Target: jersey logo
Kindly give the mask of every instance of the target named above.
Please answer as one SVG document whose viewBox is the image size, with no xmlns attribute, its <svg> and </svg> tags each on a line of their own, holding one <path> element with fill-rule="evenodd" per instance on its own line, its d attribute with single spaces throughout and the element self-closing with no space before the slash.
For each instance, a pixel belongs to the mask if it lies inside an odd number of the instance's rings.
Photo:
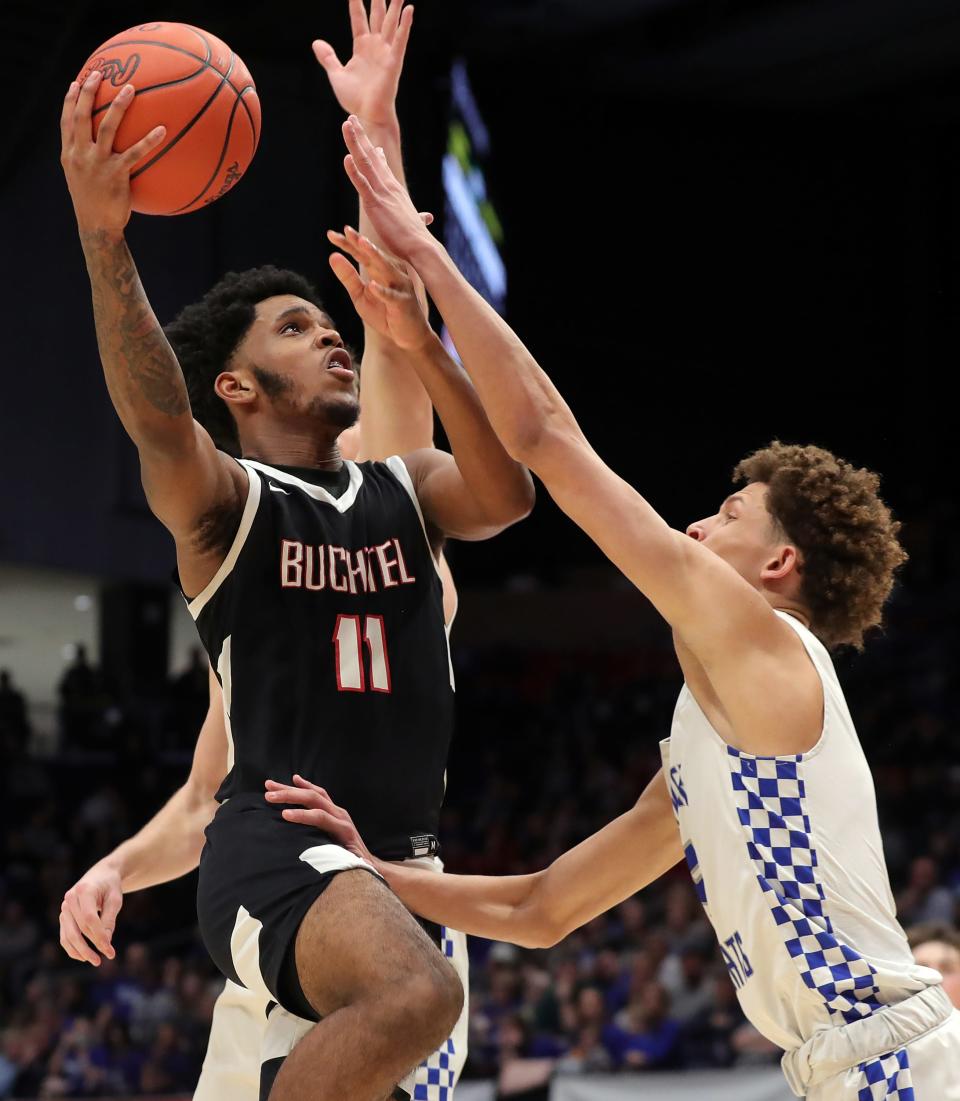
<svg viewBox="0 0 960 1101">
<path fill-rule="evenodd" d="M 675 814 L 678 815 L 680 807 L 688 804 L 688 799 L 681 776 L 681 764 L 671 767 L 669 774 L 669 787 L 671 800 Z"/>
<path fill-rule="evenodd" d="M 271 483 L 268 483 L 269 488 L 271 491 L 278 492 L 282 493 L 286 495 L 290 495 L 290 491 L 282 488 Z"/>
<path fill-rule="evenodd" d="M 690 872 L 698 898 L 705 909 L 708 907 L 706 890 L 696 851 L 692 843 L 686 843 L 684 849 L 684 856 Z"/>
<path fill-rule="evenodd" d="M 743 947 L 741 935 L 737 930 L 732 935 L 721 942 L 720 950 L 732 982 L 737 989 L 741 988 L 754 973 L 750 962 Z"/>
<path fill-rule="evenodd" d="M 297 540 L 282 539 L 281 543 L 280 564 L 281 587 L 318 591 L 330 590 L 340 593 L 360 594 L 379 591 L 416 583 L 416 576 L 409 572 L 399 538 L 391 538 L 378 545 L 352 550 L 338 546 L 305 544 Z"/>
</svg>

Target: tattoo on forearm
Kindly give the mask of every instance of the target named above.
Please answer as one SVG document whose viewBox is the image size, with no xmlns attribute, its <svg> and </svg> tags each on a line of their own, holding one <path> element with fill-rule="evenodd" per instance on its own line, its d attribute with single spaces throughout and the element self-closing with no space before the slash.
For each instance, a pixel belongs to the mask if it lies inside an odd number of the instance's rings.
<svg viewBox="0 0 960 1101">
<path fill-rule="evenodd" d="M 146 401 L 153 409 L 170 416 L 178 416 L 188 411 L 189 403 L 185 383 L 177 360 L 149 304 L 125 241 L 100 231 L 81 235 L 90 276 L 97 336 L 108 387 L 119 413 Z"/>
</svg>

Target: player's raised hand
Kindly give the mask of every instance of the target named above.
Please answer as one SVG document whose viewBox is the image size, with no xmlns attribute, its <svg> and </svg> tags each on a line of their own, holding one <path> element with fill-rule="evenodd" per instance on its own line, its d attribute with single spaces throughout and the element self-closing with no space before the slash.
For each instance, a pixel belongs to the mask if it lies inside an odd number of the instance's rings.
<svg viewBox="0 0 960 1101">
<path fill-rule="evenodd" d="M 282 815 L 285 820 L 312 826 L 329 834 L 347 850 L 376 867 L 379 862 L 368 850 L 347 811 L 334 803 L 325 789 L 314 784 L 299 775 L 294 775 L 292 785 L 287 785 L 271 780 L 265 781 L 266 800 L 274 804 L 296 804 L 283 810 Z"/>
<path fill-rule="evenodd" d="M 413 203 L 406 189 L 398 180 L 390 168 L 382 151 L 372 145 L 360 120 L 352 114 L 341 129 L 349 152 L 344 161 L 345 170 L 358 193 L 365 212 L 387 248 L 402 260 L 409 261 L 419 246 L 434 240 Z"/>
<path fill-rule="evenodd" d="M 72 959 L 98 966 L 102 960 L 90 943 L 110 960 L 116 956 L 111 942 L 117 917 L 122 905 L 123 897 L 120 874 L 113 869 L 97 864 L 66 892 L 62 903 L 60 917 L 60 944 Z"/>
<path fill-rule="evenodd" d="M 124 114 L 134 97 L 134 87 L 129 83 L 118 93 L 105 113 L 95 139 L 92 127 L 92 107 L 102 74 L 94 69 L 81 86 L 76 80 L 70 85 L 64 100 L 61 117 L 61 161 L 81 231 L 104 230 L 121 234 L 129 219 L 131 210 L 130 173 L 136 163 L 163 141 L 166 130 L 160 125 L 122 153 L 113 151 L 114 138 Z"/>
<path fill-rule="evenodd" d="M 432 339 L 433 332 L 418 300 L 415 284 L 406 266 L 386 254 L 352 227 L 346 226 L 343 233 L 328 231 L 328 240 L 344 252 L 332 253 L 329 263 L 337 277 L 346 289 L 361 320 L 401 349 L 415 351 Z M 343 253 L 349 254 L 362 267 L 359 272 Z"/>
<path fill-rule="evenodd" d="M 404 0 L 371 0 L 369 18 L 363 0 L 348 0 L 353 38 L 353 54 L 345 66 L 341 64 L 332 45 L 322 40 L 313 41 L 312 48 L 317 60 L 323 66 L 339 104 L 349 114 L 356 114 L 371 126 L 382 126 L 395 122 L 395 98 L 413 18 L 413 5 L 404 5 Z"/>
</svg>

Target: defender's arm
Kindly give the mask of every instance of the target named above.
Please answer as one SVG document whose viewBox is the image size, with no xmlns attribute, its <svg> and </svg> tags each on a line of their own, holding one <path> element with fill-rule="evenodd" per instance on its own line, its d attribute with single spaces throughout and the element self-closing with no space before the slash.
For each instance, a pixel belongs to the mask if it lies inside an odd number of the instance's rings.
<svg viewBox="0 0 960 1101">
<path fill-rule="evenodd" d="M 361 0 L 349 0 L 354 52 L 344 67 L 329 44 L 319 39 L 312 44 L 315 56 L 324 69 L 341 108 L 360 117 L 374 143 L 382 148 L 393 172 L 405 186 L 399 121 L 396 110 L 396 94 L 413 20 L 413 8 L 403 6 L 403 0 L 393 0 L 387 8 L 382 0 L 373 0 L 368 18 Z M 385 339 L 373 326 L 365 325 L 361 381 L 362 416 L 349 442 L 341 434 L 341 450 L 345 457 L 380 460 L 434 446 L 434 414 L 431 400 L 406 354 L 393 341 Z M 439 565 L 443 582 L 445 620 L 450 624 L 456 611 L 457 593 L 449 565 L 441 553 Z M 359 219 L 360 232 L 378 244 L 380 239 L 361 205 Z M 416 295 L 426 316 L 427 310 L 425 291 L 419 277 L 413 273 Z"/>
<path fill-rule="evenodd" d="M 360 117 L 373 143 L 381 148 L 396 177 L 405 183 L 401 146 L 401 132 L 396 110 L 396 95 L 413 19 L 413 7 L 404 7 L 403 0 L 373 0 L 368 17 L 363 0 L 350 0 L 349 6 L 352 34 L 352 54 L 345 66 L 341 64 L 331 44 L 319 39 L 313 43 L 313 52 L 326 73 L 335 96 L 345 112 Z M 433 408 L 417 374 L 401 349 L 366 322 L 361 376 L 362 426 L 357 453 L 358 460 L 399 455 L 433 445 Z M 379 238 L 361 206 L 358 223 L 361 233 L 379 245 Z M 426 313 L 426 298 L 420 278 L 414 274 L 415 293 Z"/>
<path fill-rule="evenodd" d="M 208 711 L 198 737 L 190 773 L 185 783 L 143 828 L 94 865 L 65 895 L 60 915 L 61 945 L 72 958 L 98 965 L 101 959 L 86 940 L 109 958 L 113 958 L 112 937 L 123 894 L 172 880 L 196 868 L 204 841 L 204 832 L 219 806 L 214 797 L 227 771 L 227 741 L 221 689 L 211 668 Z"/>
<path fill-rule="evenodd" d="M 810 667 L 795 633 L 779 620 L 766 600 L 725 562 L 692 539 L 670 528 L 646 500 L 606 465 L 589 444 L 562 396 L 513 331 L 463 278 L 443 248 L 423 226 L 407 196 L 353 118 L 343 126 L 350 154 L 344 163 L 362 201 L 391 249 L 416 267 L 449 328 L 495 430 L 507 452 L 538 474 L 557 503 L 648 597 L 703 666 L 736 726 L 761 739 L 781 729 L 788 741 L 794 737 L 790 716 L 804 707 L 799 737 L 809 733 Z M 776 694 L 786 713 L 772 721 L 767 702 L 752 689 L 776 676 Z"/>
<path fill-rule="evenodd" d="M 292 786 L 267 781 L 267 800 L 279 804 L 295 804 L 281 813 L 288 820 L 312 825 L 334 835 L 344 846 L 374 865 L 409 908 L 423 917 L 475 935 L 512 942 L 527 947 L 548 947 L 658 878 L 682 859 L 683 850 L 662 770 L 653 778 L 633 808 L 537 873 L 518 876 L 487 876 L 441 875 L 375 859 L 366 849 L 346 810 L 333 804 L 326 791 L 296 776 Z"/>
<path fill-rule="evenodd" d="M 209 699 L 208 710 L 198 737 L 188 778 L 162 809 L 133 837 L 122 844 L 107 859 L 119 870 L 124 892 L 138 890 L 179 877 L 197 867 L 204 842 L 204 832 L 219 806 L 214 797 L 227 773 L 228 748 L 222 691 L 212 668 L 209 672 Z"/>
<path fill-rule="evenodd" d="M 401 349 L 420 379 L 440 417 L 453 450 L 454 456 L 429 448 L 405 457 L 425 519 L 440 533 L 463 539 L 487 538 L 528 514 L 534 502 L 533 485 L 527 470 L 508 455 L 494 433 L 474 389 L 463 370 L 449 356 L 420 309 L 411 277 L 406 269 L 348 226 L 344 234 L 329 232 L 330 240 L 357 260 L 367 275 L 366 281 L 342 253 L 331 255 L 331 266 L 347 290 L 360 317 Z"/>
</svg>

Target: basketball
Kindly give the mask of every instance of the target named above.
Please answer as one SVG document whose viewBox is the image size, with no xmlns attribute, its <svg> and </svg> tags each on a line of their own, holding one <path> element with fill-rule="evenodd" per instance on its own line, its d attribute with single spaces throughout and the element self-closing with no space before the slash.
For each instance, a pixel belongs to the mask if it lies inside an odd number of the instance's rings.
<svg viewBox="0 0 960 1101">
<path fill-rule="evenodd" d="M 123 87 L 132 82 L 136 93 L 122 120 L 113 147 L 121 153 L 160 124 L 167 130 L 162 144 L 142 158 L 131 171 L 132 209 L 145 214 L 172 215 L 194 211 L 222 197 L 241 178 L 251 162 L 259 141 L 261 117 L 260 105 L 252 77 L 241 59 L 220 39 L 208 32 L 183 23 L 156 22 L 135 26 L 112 37 L 92 53 L 77 76 L 81 83 L 95 68 L 103 73 L 93 106 L 93 136 L 112 101 Z"/>
</svg>

